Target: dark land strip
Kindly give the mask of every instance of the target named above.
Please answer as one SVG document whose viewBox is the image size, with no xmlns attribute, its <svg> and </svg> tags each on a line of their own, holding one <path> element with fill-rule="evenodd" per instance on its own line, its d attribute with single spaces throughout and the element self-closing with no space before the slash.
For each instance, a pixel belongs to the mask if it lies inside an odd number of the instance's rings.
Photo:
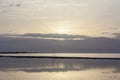
<svg viewBox="0 0 120 80">
<path fill-rule="evenodd" d="M 94 57 L 67 57 L 53 56 L 8 56 L 0 55 L 0 57 L 4 57 L 15 58 L 44 58 L 57 59 L 91 59 L 96 60 L 94 59 L 105 60 L 120 60 L 120 58 L 108 58 Z"/>
</svg>

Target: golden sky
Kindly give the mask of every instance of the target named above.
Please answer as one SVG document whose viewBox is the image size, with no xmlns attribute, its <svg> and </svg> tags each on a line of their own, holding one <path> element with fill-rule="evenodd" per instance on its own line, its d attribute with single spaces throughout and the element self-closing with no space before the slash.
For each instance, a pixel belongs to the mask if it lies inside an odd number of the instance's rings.
<svg viewBox="0 0 120 80">
<path fill-rule="evenodd" d="M 47 33 L 68 34 L 75 34 L 91 36 L 113 36 L 110 34 L 120 32 L 120 27 L 119 29 L 120 23 L 120 1 L 118 0 L 0 0 L 0 34 L 7 33 L 23 34 L 24 33 L 42 33 L 49 34 Z"/>
</svg>

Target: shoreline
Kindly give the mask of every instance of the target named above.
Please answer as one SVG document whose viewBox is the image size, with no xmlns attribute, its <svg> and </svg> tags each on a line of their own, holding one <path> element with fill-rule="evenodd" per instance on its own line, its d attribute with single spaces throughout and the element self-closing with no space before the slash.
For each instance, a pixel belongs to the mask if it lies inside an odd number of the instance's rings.
<svg viewBox="0 0 120 80">
<path fill-rule="evenodd" d="M 120 58 L 107 58 L 93 57 L 67 57 L 53 56 L 6 56 L 0 55 L 0 59 L 2 57 L 15 58 L 41 58 L 54 59 L 90 59 L 97 60 L 95 59 L 104 60 L 120 60 Z"/>
</svg>

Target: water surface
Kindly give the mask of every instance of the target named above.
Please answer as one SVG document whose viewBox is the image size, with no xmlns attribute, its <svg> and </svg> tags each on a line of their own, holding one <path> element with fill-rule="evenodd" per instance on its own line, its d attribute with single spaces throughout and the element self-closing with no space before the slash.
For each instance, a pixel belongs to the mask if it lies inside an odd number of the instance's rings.
<svg viewBox="0 0 120 80">
<path fill-rule="evenodd" d="M 28 58 L 9 58 L 1 57 L 0 60 L 0 80 L 119 80 L 120 78 L 120 60 L 97 60 L 75 59 L 48 59 L 32 58 L 34 59 Z M 110 57 L 114 57 L 115 55 L 114 56 L 110 56 Z M 23 54 L 19 54 L 19 55 L 23 55 Z M 33 56 L 32 54 L 29 56 Z M 35 56 L 37 55 L 39 54 L 35 54 Z M 27 54 L 25 54 L 25 55 L 29 55 Z M 72 55 L 71 53 L 70 57 Z M 116 55 L 117 56 L 120 54 Z M 16 53 L 15 55 L 17 55 Z M 66 55 L 68 55 L 67 53 Z M 113 55 L 112 53 L 111 55 Z M 39 55 L 40 57 L 40 54 Z"/>
<path fill-rule="evenodd" d="M 8 55 L 13 56 L 54 56 L 67 57 L 92 57 L 105 58 L 120 58 L 120 54 L 118 53 L 19 53 L 13 54 L 9 53 L 11 54 L 0 54 L 1 55 L 3 55 L 10 56 Z"/>
</svg>

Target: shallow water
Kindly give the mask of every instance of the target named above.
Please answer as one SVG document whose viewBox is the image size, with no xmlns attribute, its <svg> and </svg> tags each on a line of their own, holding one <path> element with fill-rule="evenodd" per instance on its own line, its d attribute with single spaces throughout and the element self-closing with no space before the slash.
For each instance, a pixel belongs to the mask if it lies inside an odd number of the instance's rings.
<svg viewBox="0 0 120 80">
<path fill-rule="evenodd" d="M 22 53 L 16 54 L 18 53 L 14 54 L 0 54 L 1 55 L 3 55 L 10 56 L 8 55 L 13 56 L 58 56 L 71 57 L 94 57 L 107 58 L 120 58 L 120 53 Z"/>
<path fill-rule="evenodd" d="M 83 60 L 75 59 L 42 59 L 36 58 L 38 59 L 33 58 L 35 59 L 19 58 L 0 58 L 0 80 L 119 80 L 120 78 L 120 60 L 91 60 L 81 59 Z"/>
</svg>

